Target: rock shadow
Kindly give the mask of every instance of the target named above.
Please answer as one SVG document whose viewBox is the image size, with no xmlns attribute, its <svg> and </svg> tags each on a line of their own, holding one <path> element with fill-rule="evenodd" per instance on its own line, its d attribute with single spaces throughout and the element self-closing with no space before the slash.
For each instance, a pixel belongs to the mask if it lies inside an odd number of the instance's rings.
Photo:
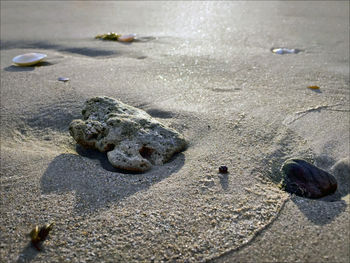
<svg viewBox="0 0 350 263">
<path fill-rule="evenodd" d="M 229 178 L 228 174 L 219 174 L 219 178 L 221 186 L 223 190 L 227 190 L 229 185 Z"/>
<path fill-rule="evenodd" d="M 310 88 L 308 89 L 315 93 L 321 93 L 323 92 L 319 89 L 312 89 Z"/>
<path fill-rule="evenodd" d="M 57 50 L 60 51 L 72 53 L 87 56 L 91 57 L 108 56 L 117 55 L 119 52 L 114 51 L 110 50 L 103 50 L 95 48 L 77 47 L 72 47 L 68 48 L 62 48 Z"/>
<path fill-rule="evenodd" d="M 35 70 L 35 68 L 43 66 L 50 66 L 54 64 L 49 62 L 44 61 L 42 62 L 38 62 L 40 63 L 30 66 L 20 66 L 12 65 L 4 68 L 5 71 L 10 72 L 26 72 Z"/>
<path fill-rule="evenodd" d="M 146 190 L 151 186 L 163 180 L 179 170 L 184 164 L 185 158 L 182 153 L 177 154 L 167 163 L 161 166 L 154 166 L 150 171 L 143 173 L 127 173 L 111 166 L 108 161 L 105 153 L 77 148 L 79 154 L 62 154 L 56 157 L 49 165 L 41 179 L 41 192 L 44 194 L 63 194 L 69 192 L 74 192 L 76 197 L 74 212 L 79 214 L 90 213 L 118 202 L 140 191 Z"/>
<path fill-rule="evenodd" d="M 77 119 L 81 117 L 80 109 L 80 105 L 76 104 L 73 100 L 62 100 L 55 103 L 46 105 L 41 107 L 28 118 L 24 119 L 24 121 L 28 126 L 37 130 L 43 130 L 48 128 L 63 132 L 67 131 L 70 123 L 73 119 Z"/>
<path fill-rule="evenodd" d="M 140 36 L 136 38 L 136 40 L 135 38 L 133 42 L 142 42 L 140 43 L 144 42 L 147 42 L 155 40 L 157 40 L 157 38 L 153 36 Z"/>
<path fill-rule="evenodd" d="M 172 113 L 174 112 L 162 110 L 154 108 L 146 110 L 147 113 L 153 117 L 158 118 L 166 119 L 173 118 L 176 114 Z"/>
<path fill-rule="evenodd" d="M 329 201 L 321 199 L 309 199 L 301 197 L 295 196 L 293 195 L 291 199 L 298 207 L 301 212 L 312 222 L 317 225 L 323 225 L 331 223 L 338 215 L 345 211 L 347 205 L 344 200 L 337 200 Z"/>
<path fill-rule="evenodd" d="M 37 249 L 36 250 L 30 241 L 22 251 L 21 251 L 19 256 L 16 262 L 17 263 L 25 263 L 33 261 L 38 254 L 39 252 Z"/>
<path fill-rule="evenodd" d="M 76 145 L 76 152 L 81 156 L 82 156 L 99 163 L 104 170 L 111 172 L 116 172 L 124 174 L 140 174 L 143 172 L 130 172 L 125 170 L 119 169 L 111 165 L 112 164 L 108 161 L 107 154 L 105 153 L 99 152 L 98 150 L 92 149 L 87 149 L 79 145 Z"/>
<path fill-rule="evenodd" d="M 105 48 L 83 47 L 66 46 L 58 44 L 55 44 L 45 41 L 2 41 L 1 50 L 14 49 L 39 49 L 54 50 L 62 52 L 66 52 L 76 54 L 92 57 L 109 56 L 114 56 L 119 54 L 121 52 L 114 50 L 108 50 Z"/>
</svg>

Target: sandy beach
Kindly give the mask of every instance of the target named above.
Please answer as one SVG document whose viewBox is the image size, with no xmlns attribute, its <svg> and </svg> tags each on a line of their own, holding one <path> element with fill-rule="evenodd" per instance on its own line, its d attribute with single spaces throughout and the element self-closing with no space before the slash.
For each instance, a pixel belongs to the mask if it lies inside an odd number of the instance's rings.
<svg viewBox="0 0 350 263">
<path fill-rule="evenodd" d="M 133 2 L 105 1 L 1 1 L 1 36 L 0 40 L 1 74 L 0 262 L 322 262 L 350 262 L 350 165 L 349 18 L 349 1 L 278 1 L 186 2 L 139 1 Z M 68 132 L 70 121 L 80 118 L 84 101 L 95 96 L 108 96 L 145 111 L 159 121 L 183 134 L 190 146 L 163 165 L 154 167 L 145 173 L 128 173 L 112 167 L 105 154 L 78 146 Z M 339 183 L 335 194 L 319 199 L 308 199 L 288 194 L 278 187 L 281 163 L 292 157 L 300 157 L 333 174 Z M 40 253 L 31 244 L 28 234 L 34 226 L 56 222 Z M 35 66 L 20 67 L 11 63 L 14 56 L 31 52 L 48 54 L 45 61 Z M 97 40 L 94 36 L 112 31 L 123 34 L 136 33 L 140 40 L 129 43 Z M 274 47 L 296 48 L 300 53 L 279 55 L 271 52 Z M 229 174 L 219 174 L 218 169 L 222 164 L 228 167 Z M 70 78 L 67 82 L 58 81 L 59 77 Z"/>
</svg>

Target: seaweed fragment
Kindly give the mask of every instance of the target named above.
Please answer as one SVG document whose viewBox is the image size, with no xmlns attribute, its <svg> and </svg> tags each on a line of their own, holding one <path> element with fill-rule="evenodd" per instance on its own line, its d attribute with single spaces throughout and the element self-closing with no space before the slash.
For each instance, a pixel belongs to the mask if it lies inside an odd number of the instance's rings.
<svg viewBox="0 0 350 263">
<path fill-rule="evenodd" d="M 94 38 L 97 39 L 108 40 L 117 41 L 118 41 L 119 37 L 121 37 L 121 35 L 119 34 L 117 34 L 113 32 L 107 32 L 109 33 L 98 35 Z"/>
<path fill-rule="evenodd" d="M 46 224 L 43 226 L 39 228 L 39 226 L 35 226 L 32 230 L 29 235 L 30 235 L 31 241 L 34 247 L 39 251 L 41 250 L 40 245 L 43 241 L 45 241 L 50 231 L 52 230 L 54 223 L 49 223 L 51 224 Z"/>
</svg>

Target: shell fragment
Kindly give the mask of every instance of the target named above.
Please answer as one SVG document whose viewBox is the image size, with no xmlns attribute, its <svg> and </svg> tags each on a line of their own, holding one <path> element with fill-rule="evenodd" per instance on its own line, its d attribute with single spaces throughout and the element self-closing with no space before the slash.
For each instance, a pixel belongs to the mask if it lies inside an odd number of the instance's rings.
<svg viewBox="0 0 350 263">
<path fill-rule="evenodd" d="M 272 48 L 271 50 L 273 53 L 282 55 L 283 54 L 296 54 L 300 52 L 300 50 L 299 49 L 295 49 L 281 48 Z"/>
<path fill-rule="evenodd" d="M 69 81 L 69 78 L 63 77 L 59 77 L 58 80 L 59 81 L 65 82 Z"/>
<path fill-rule="evenodd" d="M 127 35 L 121 35 L 118 39 L 118 41 L 123 42 L 131 42 L 135 39 L 136 35 L 137 34 L 129 34 Z"/>
<path fill-rule="evenodd" d="M 25 54 L 19 55 L 13 58 L 13 60 L 12 60 L 16 65 L 21 66 L 29 66 L 34 65 L 44 60 L 47 56 L 46 54 L 38 53 L 27 53 Z"/>
</svg>

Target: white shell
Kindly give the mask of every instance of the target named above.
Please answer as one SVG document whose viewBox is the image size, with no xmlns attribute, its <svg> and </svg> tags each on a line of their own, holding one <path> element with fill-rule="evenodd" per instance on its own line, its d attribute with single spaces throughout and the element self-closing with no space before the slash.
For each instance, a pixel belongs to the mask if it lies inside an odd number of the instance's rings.
<svg viewBox="0 0 350 263">
<path fill-rule="evenodd" d="M 45 58 L 48 56 L 46 54 L 36 53 L 27 53 L 25 54 L 24 54 L 14 57 L 12 61 L 16 64 L 20 66 L 27 66 L 34 65 L 40 62 Z"/>
<path fill-rule="evenodd" d="M 123 35 L 118 38 L 118 41 L 123 42 L 130 42 L 134 40 L 136 36 L 136 34 L 126 34 L 128 35 Z"/>
<path fill-rule="evenodd" d="M 298 53 L 298 50 L 296 49 L 280 48 L 275 48 L 271 50 L 273 53 L 280 54 L 294 54 Z"/>
<path fill-rule="evenodd" d="M 63 77 L 59 77 L 58 80 L 59 81 L 65 82 L 69 81 L 69 78 Z"/>
</svg>

